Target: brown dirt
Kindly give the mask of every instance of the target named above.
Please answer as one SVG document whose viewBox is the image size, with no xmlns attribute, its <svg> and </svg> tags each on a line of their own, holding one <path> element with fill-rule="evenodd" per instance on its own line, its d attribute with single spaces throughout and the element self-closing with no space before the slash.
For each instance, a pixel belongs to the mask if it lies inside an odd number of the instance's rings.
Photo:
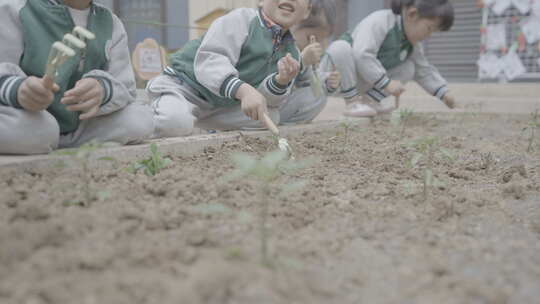
<svg viewBox="0 0 540 304">
<path fill-rule="evenodd" d="M 278 186 L 273 189 L 269 221 L 272 268 L 261 266 L 259 252 L 257 183 L 253 181 L 224 182 L 222 178 L 233 169 L 228 155 L 233 151 L 262 153 L 272 146 L 270 139 L 246 138 L 195 156 L 172 156 L 175 164 L 154 178 L 124 172 L 125 162 L 90 172 L 96 199 L 86 207 L 76 203 L 84 196 L 79 185 L 81 178 L 76 166 L 21 172 L 0 168 L 0 303 L 84 303 L 240 303 L 517 303 L 537 303 L 540 298 L 540 152 L 526 153 L 527 141 L 521 131 L 526 124 L 526 116 L 422 116 L 414 118 L 401 139 L 397 128 L 383 122 L 352 131 L 347 148 L 343 146 L 344 138 L 339 129 L 300 135 L 289 139 L 299 156 L 315 156 L 318 160 L 314 166 L 281 180 L 280 185 L 302 177 L 309 185 L 293 194 L 280 194 Z M 426 135 L 439 135 L 444 146 L 456 157 L 455 161 L 437 157 L 434 170 L 438 182 L 427 201 L 422 200 L 422 169 L 408 166 L 414 152 L 406 143 Z"/>
</svg>

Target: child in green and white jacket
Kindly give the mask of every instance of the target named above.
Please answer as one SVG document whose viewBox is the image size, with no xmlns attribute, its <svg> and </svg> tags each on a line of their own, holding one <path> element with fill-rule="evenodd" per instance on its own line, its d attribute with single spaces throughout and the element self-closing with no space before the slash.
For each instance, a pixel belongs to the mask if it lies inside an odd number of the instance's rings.
<svg viewBox="0 0 540 304">
<path fill-rule="evenodd" d="M 403 83 L 413 80 L 417 81 L 428 93 L 441 99 L 449 108 L 453 108 L 455 103 L 454 98 L 447 88 L 447 82 L 427 60 L 424 55 L 421 42 L 429 37 L 435 32 L 448 30 L 452 27 L 454 19 L 454 12 L 453 7 L 449 0 L 392 0 L 392 10 L 381 10 L 373 13 L 362 21 L 351 33 L 346 33 L 342 38 L 331 45 L 327 51 L 330 58 L 342 75 L 341 92 L 347 103 L 347 109 L 344 116 L 355 117 L 370 117 L 394 110 L 394 106 L 384 106 L 381 101 L 391 95 L 398 97 L 405 91 Z"/>
<path fill-rule="evenodd" d="M 205 129 L 226 130 L 260 128 L 264 113 L 268 114 L 275 122 L 279 122 L 279 107 L 288 96 L 294 80 L 300 70 L 300 53 L 289 30 L 293 26 L 309 16 L 310 8 L 310 0 L 263 0 L 260 10 L 245 8 L 237 9 L 215 21 L 203 38 L 191 41 L 181 50 L 171 57 L 171 65 L 166 69 L 164 74 L 150 81 L 147 90 L 153 101 L 155 127 L 155 137 L 167 137 L 189 135 L 195 126 Z"/>
<path fill-rule="evenodd" d="M 136 88 L 127 45 L 127 36 L 121 21 L 107 9 L 87 0 L 0 0 L 0 106 L 0 154 L 29 154 L 46 153 L 53 149 L 79 146 L 90 141 L 126 143 L 136 142 L 149 136 L 153 129 L 151 108 L 135 104 Z M 44 74 L 52 43 L 62 40 L 64 35 L 71 32 L 76 25 L 84 27 L 96 35 L 96 39 L 87 42 L 84 59 L 80 50 L 60 67 L 54 84 Z"/>
<path fill-rule="evenodd" d="M 312 8 L 310 17 L 304 20 L 299 24 L 293 27 L 292 31 L 298 46 L 302 53 L 302 62 L 306 67 L 296 79 L 293 89 L 290 96 L 287 100 L 280 108 L 280 124 L 290 124 L 309 123 L 319 115 L 327 104 L 328 96 L 337 92 L 340 85 L 340 75 L 329 62 L 325 57 L 321 63 L 325 49 L 328 45 L 329 40 L 332 36 L 335 29 L 337 15 L 336 14 L 336 5 L 334 0 L 311 0 Z"/>
</svg>

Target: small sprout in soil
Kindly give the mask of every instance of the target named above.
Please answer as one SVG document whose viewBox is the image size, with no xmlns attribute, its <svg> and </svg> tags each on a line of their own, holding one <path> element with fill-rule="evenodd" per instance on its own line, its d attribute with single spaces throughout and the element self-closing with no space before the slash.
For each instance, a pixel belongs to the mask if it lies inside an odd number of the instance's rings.
<svg viewBox="0 0 540 304">
<path fill-rule="evenodd" d="M 263 265 L 271 266 L 268 256 L 268 233 L 267 222 L 269 210 L 269 202 L 273 185 L 277 184 L 279 178 L 285 175 L 309 166 L 312 161 L 301 161 L 289 159 L 286 152 L 278 150 L 278 151 L 269 152 L 260 159 L 245 153 L 236 153 L 231 156 L 236 168 L 233 172 L 226 177 L 226 181 L 238 180 L 245 177 L 251 177 L 258 181 L 258 186 L 260 210 L 259 226 L 261 258 Z M 293 183 L 286 187 L 282 187 L 281 191 L 298 189 L 304 183 Z"/>
<path fill-rule="evenodd" d="M 523 129 L 523 132 L 528 131 L 529 131 L 528 143 L 527 152 L 531 153 L 534 149 L 535 144 L 535 140 L 537 136 L 537 134 L 540 134 L 540 111 L 538 110 L 537 110 L 531 114 L 531 117 L 527 125 L 528 126 Z"/>
<path fill-rule="evenodd" d="M 144 173 L 148 176 L 154 176 L 158 174 L 165 168 L 172 164 L 172 160 L 167 157 L 163 157 L 159 151 L 157 146 L 154 142 L 150 146 L 150 150 L 151 154 L 149 158 L 142 160 L 138 161 L 130 166 L 128 169 L 128 171 L 134 174 L 141 170 L 144 170 Z"/>
<path fill-rule="evenodd" d="M 413 147 L 415 148 L 416 152 L 411 160 L 411 166 L 416 168 L 423 159 L 425 165 L 424 168 L 423 191 L 423 198 L 425 202 L 428 197 L 429 188 L 433 186 L 437 181 L 435 180 L 433 166 L 434 168 L 434 163 L 441 155 L 449 160 L 453 160 L 454 158 L 449 151 L 440 146 L 440 139 L 437 137 L 426 137 L 418 140 L 413 143 Z"/>
<path fill-rule="evenodd" d="M 343 133 L 339 132 L 338 134 L 342 134 L 344 139 L 343 148 L 343 152 L 347 152 L 349 143 L 350 132 L 355 130 L 358 126 L 354 121 L 349 120 L 345 120 L 338 125 L 343 129 Z"/>
<path fill-rule="evenodd" d="M 404 108 L 399 111 L 400 112 L 394 112 L 396 113 L 393 121 L 396 125 L 400 125 L 401 126 L 400 133 L 400 137 L 404 135 L 408 122 L 411 120 L 414 115 L 414 111 L 412 109 Z"/>
<path fill-rule="evenodd" d="M 480 168 L 484 170 L 489 171 L 490 169 L 495 163 L 496 162 L 491 152 L 487 153 L 481 153 L 480 157 L 481 159 Z"/>
<path fill-rule="evenodd" d="M 81 201 L 69 202 L 64 202 L 64 206 L 88 206 L 93 200 L 95 196 L 91 185 L 92 181 L 92 172 L 90 169 L 90 161 L 95 151 L 104 147 L 106 145 L 93 142 L 90 142 L 78 148 L 72 149 L 60 150 L 53 153 L 59 155 L 70 156 L 74 162 L 78 163 L 81 171 L 81 186 L 84 197 Z M 115 161 L 115 159 L 111 157 L 102 157 L 97 159 L 99 161 Z M 96 196 L 100 199 L 100 192 L 98 192 Z"/>
</svg>

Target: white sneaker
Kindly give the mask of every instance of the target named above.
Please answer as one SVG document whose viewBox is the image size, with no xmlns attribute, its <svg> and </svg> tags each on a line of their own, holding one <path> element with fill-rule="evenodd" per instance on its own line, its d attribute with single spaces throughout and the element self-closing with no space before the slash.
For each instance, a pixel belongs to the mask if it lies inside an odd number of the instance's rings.
<svg viewBox="0 0 540 304">
<path fill-rule="evenodd" d="M 368 105 L 357 102 L 347 104 L 347 108 L 344 113 L 344 116 L 351 117 L 361 118 L 364 117 L 373 117 L 377 115 L 377 111 Z"/>
<path fill-rule="evenodd" d="M 397 107 L 393 104 L 385 103 L 381 102 L 372 102 L 370 103 L 370 107 L 376 111 L 378 115 L 383 114 L 387 114 L 393 112 L 396 108 Z"/>
</svg>

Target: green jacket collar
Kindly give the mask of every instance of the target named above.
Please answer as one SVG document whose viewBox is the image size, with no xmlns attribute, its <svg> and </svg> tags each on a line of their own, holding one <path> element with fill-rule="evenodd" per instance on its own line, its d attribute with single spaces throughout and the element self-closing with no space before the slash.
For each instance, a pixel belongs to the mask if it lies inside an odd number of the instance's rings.
<svg viewBox="0 0 540 304">
<path fill-rule="evenodd" d="M 57 6 L 66 6 L 64 2 L 64 0 L 45 0 L 43 1 L 47 1 L 50 5 Z M 96 6 L 94 2 L 95 1 L 91 1 L 90 6 L 91 11 L 94 15 L 96 11 Z"/>
<path fill-rule="evenodd" d="M 274 39 L 279 44 L 284 44 L 290 42 L 294 42 L 293 36 L 290 30 L 288 30 L 285 32 L 281 26 L 275 23 L 269 18 L 265 15 L 261 8 L 259 8 L 257 16 L 262 26 L 266 28 L 271 31 Z"/>
</svg>

